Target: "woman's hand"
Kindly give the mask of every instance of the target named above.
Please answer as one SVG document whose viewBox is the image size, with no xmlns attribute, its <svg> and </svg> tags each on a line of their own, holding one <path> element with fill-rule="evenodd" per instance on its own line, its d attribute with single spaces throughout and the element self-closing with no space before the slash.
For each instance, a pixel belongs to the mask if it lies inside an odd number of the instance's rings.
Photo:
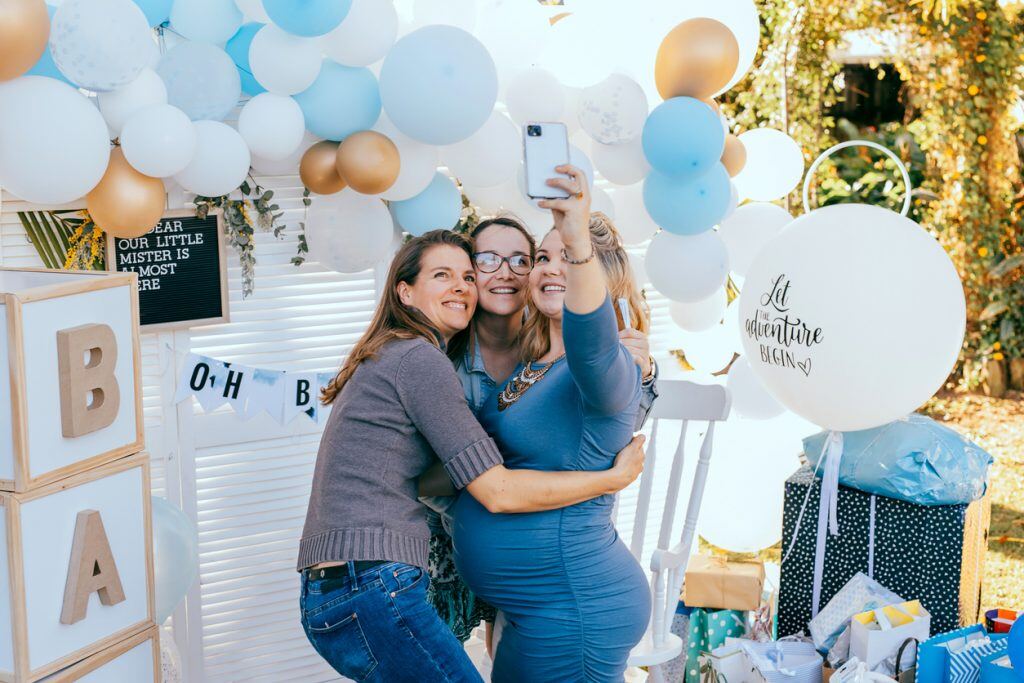
<svg viewBox="0 0 1024 683">
<path fill-rule="evenodd" d="M 570 194 L 569 198 L 543 200 L 538 203 L 539 207 L 551 210 L 555 227 L 560 233 L 567 252 L 574 258 L 586 258 L 591 251 L 589 228 L 591 205 L 591 193 L 585 174 L 577 167 L 570 165 L 562 165 L 555 168 L 558 173 L 568 175 L 568 178 L 558 177 L 547 179 L 547 185 L 564 190 Z"/>
<path fill-rule="evenodd" d="M 639 477 L 643 470 L 645 455 L 643 448 L 646 439 L 645 435 L 638 435 L 616 456 L 613 466 L 609 471 L 611 478 L 611 488 L 607 493 L 617 493 L 628 486 Z"/>
<path fill-rule="evenodd" d="M 651 374 L 651 361 L 649 340 L 646 334 L 634 329 L 628 328 L 619 331 L 619 340 L 631 355 L 636 363 L 642 370 L 642 378 L 648 378 Z"/>
</svg>

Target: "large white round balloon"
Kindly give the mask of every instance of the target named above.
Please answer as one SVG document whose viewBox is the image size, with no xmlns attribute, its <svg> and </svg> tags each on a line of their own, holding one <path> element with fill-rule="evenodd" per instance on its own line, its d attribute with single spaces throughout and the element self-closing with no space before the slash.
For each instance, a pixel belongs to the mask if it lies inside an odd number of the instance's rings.
<svg viewBox="0 0 1024 683">
<path fill-rule="evenodd" d="M 439 155 L 437 147 L 414 140 L 400 131 L 386 115 L 382 114 L 373 129 L 387 136 L 396 146 L 399 152 L 400 164 L 399 176 L 391 187 L 381 194 L 381 198 L 391 201 L 400 201 L 412 198 L 424 190 L 432 181 L 437 170 Z"/>
<path fill-rule="evenodd" d="M 617 219 L 616 224 L 624 243 L 628 245 L 637 245 L 651 239 L 660 229 L 647 212 L 643 199 L 642 183 L 628 186 L 611 188 L 610 192 L 615 206 Z"/>
<path fill-rule="evenodd" d="M 696 235 L 679 235 L 666 231 L 659 232 L 652 240 L 646 251 L 645 264 L 651 284 L 669 299 L 682 302 L 696 302 L 708 297 L 725 284 L 729 271 L 727 249 L 715 230 L 709 230 Z"/>
<path fill-rule="evenodd" d="M 816 431 L 814 426 L 789 412 L 770 420 L 752 420 L 737 416 L 716 425 L 714 436 L 714 454 L 703 499 L 698 534 L 713 545 L 734 552 L 751 553 L 772 546 L 782 538 L 784 482 L 800 465 L 798 456 L 802 449 L 802 439 Z M 744 501 L 739 507 L 736 501 Z"/>
<path fill-rule="evenodd" d="M 189 41 L 184 41 L 172 48 L 162 57 L 157 70 L 167 87 L 168 103 L 181 109 L 193 120 L 223 120 L 237 105 L 241 92 L 241 81 L 236 65 L 223 49 L 213 45 Z"/>
<path fill-rule="evenodd" d="M 310 259 L 338 272 L 351 273 L 367 270 L 388 256 L 393 234 L 392 218 L 385 204 L 378 198 L 360 194 L 350 189 L 346 189 L 334 195 L 315 198 L 308 212 L 305 230 Z"/>
<path fill-rule="evenodd" d="M 252 155 L 251 166 L 256 174 L 262 176 L 274 176 L 297 175 L 301 158 L 310 147 L 322 139 L 305 130 L 302 140 L 296 149 L 284 159 L 278 160 L 264 159 L 256 155 Z"/>
<path fill-rule="evenodd" d="M 61 81 L 43 76 L 25 76 L 0 83 L 0 186 L 23 200 L 41 204 L 61 204 L 83 197 L 100 181 L 108 164 L 110 148 L 107 126 L 97 108 L 78 91 Z"/>
<path fill-rule="evenodd" d="M 131 0 L 65 0 L 53 16 L 50 34 L 50 49 L 56 66 L 70 81 L 83 88 L 96 91 L 113 91 L 135 80 L 143 68 L 151 64 L 158 51 L 148 22 L 142 10 Z"/>
<path fill-rule="evenodd" d="M 510 79 L 505 89 L 504 100 L 512 120 L 521 126 L 529 121 L 549 122 L 561 120 L 565 109 L 565 91 L 558 79 L 550 72 L 542 69 L 532 68 L 522 71 Z"/>
<path fill-rule="evenodd" d="M 245 21 L 256 22 L 266 24 L 273 23 L 263 6 L 262 0 L 235 0 L 236 5 L 243 13 Z"/>
<path fill-rule="evenodd" d="M 597 143 L 591 145 L 591 156 L 597 170 L 609 181 L 618 185 L 632 185 L 640 183 L 647 175 L 651 168 L 644 153 L 640 138 L 636 138 L 630 141 L 614 145 L 608 145 Z"/>
<path fill-rule="evenodd" d="M 679 335 L 680 345 L 688 363 L 699 372 L 710 374 L 717 373 L 725 369 L 734 358 L 735 353 L 729 340 L 736 335 L 727 326 L 728 322 L 720 322 L 713 325 L 705 331 L 697 333 L 685 332 Z"/>
<path fill-rule="evenodd" d="M 174 0 L 170 13 L 170 22 L 174 30 L 187 39 L 207 43 L 223 45 L 238 31 L 243 21 L 243 13 L 233 0 Z"/>
<path fill-rule="evenodd" d="M 587 88 L 597 84 L 615 70 L 616 53 L 624 50 L 607 49 L 608 42 L 599 48 L 602 43 L 595 39 L 599 35 L 607 35 L 611 30 L 605 25 L 606 17 L 596 12 L 575 11 L 556 22 L 550 29 L 550 36 L 539 59 L 540 66 L 552 72 L 564 85 L 575 88 Z M 618 41 L 617 45 L 627 45 Z"/>
<path fill-rule="evenodd" d="M 538 3 L 515 0 L 478 0 L 478 10 L 477 27 L 475 33 L 487 48 L 494 60 L 499 73 L 504 76 L 536 63 L 548 40 L 551 26 L 545 10 Z"/>
<path fill-rule="evenodd" d="M 942 386 L 958 357 L 964 337 L 966 310 L 962 285 L 950 259 L 935 239 L 917 224 L 889 210 L 861 204 L 843 204 L 822 208 L 798 218 L 761 250 L 748 271 L 740 299 L 744 353 L 763 382 L 784 406 L 826 429 L 849 431 L 877 427 L 914 411 Z"/>
<path fill-rule="evenodd" d="M 320 46 L 318 40 L 290 35 L 271 23 L 258 30 L 252 40 L 249 50 L 250 66 L 255 79 L 270 92 L 282 95 L 293 95 L 303 91 L 311 86 L 319 74 L 321 65 Z"/>
<path fill-rule="evenodd" d="M 673 322 L 683 329 L 689 332 L 700 332 L 710 329 L 721 322 L 725 313 L 727 304 L 727 294 L 725 288 L 721 288 L 709 297 L 693 303 L 670 302 L 669 312 Z"/>
<path fill-rule="evenodd" d="M 737 414 L 750 419 L 767 419 L 775 417 L 785 412 L 785 408 L 774 398 L 754 372 L 745 356 L 741 356 L 731 365 L 727 378 L 727 385 L 732 396 L 732 408 Z"/>
<path fill-rule="evenodd" d="M 353 0 L 351 7 L 340 25 L 321 39 L 321 45 L 328 57 L 340 64 L 357 67 L 370 65 L 382 59 L 396 40 L 398 29 L 398 16 L 393 2 L 389 0 Z"/>
<path fill-rule="evenodd" d="M 413 11 L 414 25 L 419 26 L 425 26 L 433 24 L 441 24 L 454 26 L 468 32 L 473 32 L 476 24 L 477 9 L 475 0 L 415 0 Z"/>
<path fill-rule="evenodd" d="M 649 280 L 646 271 L 646 269 L 643 258 L 633 253 L 628 254 L 630 266 L 634 276 L 634 279 L 638 287 L 642 289 L 645 288 Z"/>
<path fill-rule="evenodd" d="M 135 80 L 114 91 L 99 93 L 97 99 L 100 110 L 115 137 L 119 135 L 126 121 L 136 112 L 150 106 L 167 103 L 167 90 L 163 81 L 153 69 L 144 68 Z"/>
<path fill-rule="evenodd" d="M 194 125 L 197 137 L 196 152 L 190 164 L 175 176 L 175 180 L 185 189 L 198 195 L 213 197 L 226 195 L 237 189 L 247 176 L 250 167 L 251 155 L 244 141 L 237 131 L 229 126 L 217 121 L 196 121 Z"/>
<path fill-rule="evenodd" d="M 511 213 L 525 224 L 534 236 L 541 237 L 552 228 L 552 220 L 550 211 L 537 208 L 523 192 L 522 170 L 521 165 L 516 174 L 516 178 L 500 185 L 490 188 L 479 188 L 465 185 L 462 189 L 471 202 L 478 206 L 484 215 L 495 215 L 505 213 Z"/>
<path fill-rule="evenodd" d="M 619 228 L 616 222 L 616 211 L 614 201 L 609 193 L 605 190 L 601 188 L 593 188 L 591 200 L 591 209 L 592 213 L 603 213 L 614 223 L 616 228 Z M 621 238 L 621 231 L 619 231 L 620 236 Z"/>
<path fill-rule="evenodd" d="M 583 130 L 598 143 L 609 145 L 621 144 L 639 138 L 648 114 L 648 100 L 643 90 L 632 78 L 619 74 L 612 74 L 599 83 L 583 90 L 579 104 L 578 115 L 579 123 Z"/>
<path fill-rule="evenodd" d="M 271 161 L 283 160 L 293 153 L 302 141 L 305 129 L 303 113 L 297 102 L 290 97 L 264 92 L 250 99 L 242 109 L 238 119 L 238 130 L 248 146 L 252 154 Z"/>
<path fill-rule="evenodd" d="M 746 150 L 746 165 L 733 179 L 740 197 L 760 201 L 770 201 L 781 198 L 796 188 L 802 178 L 804 169 L 804 159 L 799 145 L 788 135 L 780 131 L 768 128 L 759 128 L 742 133 L 739 138 Z"/>
<path fill-rule="evenodd" d="M 496 186 L 514 177 L 522 156 L 522 145 L 518 127 L 506 116 L 498 112 L 494 112 L 482 128 L 465 140 L 444 148 L 441 153 L 446 164 L 451 171 L 460 181 L 477 186 Z"/>
<path fill-rule="evenodd" d="M 193 122 L 179 109 L 171 105 L 163 104 L 149 107 L 134 114 L 126 123 L 121 133 L 120 142 L 127 161 L 139 172 L 152 177 L 167 178 L 184 170 L 192 160 L 196 152 L 197 134 Z"/>
<path fill-rule="evenodd" d="M 774 204 L 754 202 L 738 208 L 720 224 L 718 231 L 729 252 L 730 264 L 732 271 L 741 275 L 745 275 L 756 254 L 788 224 L 794 219 L 784 208 Z"/>
</svg>

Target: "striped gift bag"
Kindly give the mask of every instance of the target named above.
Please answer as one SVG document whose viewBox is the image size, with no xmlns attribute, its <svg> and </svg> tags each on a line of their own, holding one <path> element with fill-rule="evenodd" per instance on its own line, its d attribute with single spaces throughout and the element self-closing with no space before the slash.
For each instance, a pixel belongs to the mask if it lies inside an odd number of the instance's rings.
<svg viewBox="0 0 1024 683">
<path fill-rule="evenodd" d="M 963 648 L 955 651 L 951 648 L 949 654 L 949 683 L 979 683 L 981 659 L 986 656 L 1006 651 L 1008 641 L 1005 635 L 993 635 L 988 637 L 967 642 Z"/>
</svg>

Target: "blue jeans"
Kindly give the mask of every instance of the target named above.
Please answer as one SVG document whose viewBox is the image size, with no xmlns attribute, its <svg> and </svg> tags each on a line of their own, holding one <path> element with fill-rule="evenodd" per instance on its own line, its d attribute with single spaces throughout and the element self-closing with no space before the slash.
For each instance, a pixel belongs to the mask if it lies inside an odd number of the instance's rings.
<svg viewBox="0 0 1024 683">
<path fill-rule="evenodd" d="M 300 609 L 303 628 L 314 649 L 339 673 L 356 681 L 390 683 L 483 682 L 460 643 L 426 600 L 428 578 L 422 569 L 401 563 L 385 563 L 356 574 L 349 563 L 347 576 L 325 579 L 310 579 L 303 571 L 301 582 Z"/>
</svg>

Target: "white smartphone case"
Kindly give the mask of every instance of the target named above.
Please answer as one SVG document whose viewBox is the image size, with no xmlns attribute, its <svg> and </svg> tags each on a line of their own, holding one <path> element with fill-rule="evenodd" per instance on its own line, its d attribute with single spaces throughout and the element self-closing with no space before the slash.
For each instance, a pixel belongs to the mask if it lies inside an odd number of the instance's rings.
<svg viewBox="0 0 1024 683">
<path fill-rule="evenodd" d="M 563 174 L 556 173 L 554 169 L 558 166 L 569 163 L 569 146 L 567 130 L 565 124 L 556 122 L 527 122 L 523 127 L 524 160 L 527 194 L 532 199 L 546 199 L 565 198 L 569 196 L 566 191 L 547 185 L 546 180 L 555 177 L 568 177 Z"/>
</svg>

